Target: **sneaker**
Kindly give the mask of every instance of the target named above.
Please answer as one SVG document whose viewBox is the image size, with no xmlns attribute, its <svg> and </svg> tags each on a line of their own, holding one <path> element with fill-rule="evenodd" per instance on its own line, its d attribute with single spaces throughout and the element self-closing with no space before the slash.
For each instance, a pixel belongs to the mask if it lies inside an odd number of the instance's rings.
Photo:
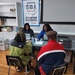
<svg viewBox="0 0 75 75">
<path fill-rule="evenodd" d="M 27 71 L 27 73 L 30 73 L 30 71 Z"/>
<path fill-rule="evenodd" d="M 27 73 L 30 73 L 30 67 L 27 66 Z"/>
<path fill-rule="evenodd" d="M 17 72 L 18 72 L 22 70 L 24 68 L 19 66 L 18 65 Z"/>
</svg>

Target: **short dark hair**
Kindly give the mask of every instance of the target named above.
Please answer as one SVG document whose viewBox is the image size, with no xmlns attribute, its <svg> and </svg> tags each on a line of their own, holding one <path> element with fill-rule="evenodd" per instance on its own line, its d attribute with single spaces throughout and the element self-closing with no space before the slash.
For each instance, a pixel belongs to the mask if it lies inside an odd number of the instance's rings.
<svg viewBox="0 0 75 75">
<path fill-rule="evenodd" d="M 45 34 L 49 37 L 47 38 L 50 39 L 56 40 L 57 36 L 57 32 L 52 30 L 52 31 L 45 32 L 47 33 Z"/>
</svg>

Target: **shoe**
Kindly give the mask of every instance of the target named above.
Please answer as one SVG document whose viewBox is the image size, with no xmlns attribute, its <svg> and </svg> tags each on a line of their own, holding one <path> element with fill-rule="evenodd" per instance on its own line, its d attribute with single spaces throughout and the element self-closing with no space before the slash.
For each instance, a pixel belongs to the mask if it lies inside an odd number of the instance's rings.
<svg viewBox="0 0 75 75">
<path fill-rule="evenodd" d="M 27 73 L 30 73 L 30 71 L 27 71 Z"/>
<path fill-rule="evenodd" d="M 30 69 L 28 67 L 27 69 L 27 73 L 30 73 Z"/>
<path fill-rule="evenodd" d="M 18 65 L 17 72 L 18 72 L 22 70 L 24 68 L 19 66 Z"/>
<path fill-rule="evenodd" d="M 30 73 L 30 69 L 27 65 L 27 73 Z"/>
</svg>

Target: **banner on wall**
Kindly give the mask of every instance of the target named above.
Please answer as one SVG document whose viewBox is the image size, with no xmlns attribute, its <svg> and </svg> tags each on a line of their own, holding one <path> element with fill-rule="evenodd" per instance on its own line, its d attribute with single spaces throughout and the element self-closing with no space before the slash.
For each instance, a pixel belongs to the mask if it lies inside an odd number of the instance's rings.
<svg viewBox="0 0 75 75">
<path fill-rule="evenodd" d="M 40 11 L 39 6 L 40 8 L 39 4 L 39 0 L 23 0 L 23 17 L 24 23 L 29 23 L 31 25 L 35 26 L 39 25 L 39 13 Z"/>
</svg>

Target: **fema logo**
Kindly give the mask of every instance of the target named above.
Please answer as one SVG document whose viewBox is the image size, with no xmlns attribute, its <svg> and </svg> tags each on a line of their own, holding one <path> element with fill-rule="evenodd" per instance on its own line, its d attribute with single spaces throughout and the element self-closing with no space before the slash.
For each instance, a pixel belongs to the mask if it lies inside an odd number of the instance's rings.
<svg viewBox="0 0 75 75">
<path fill-rule="evenodd" d="M 26 8 L 27 10 L 27 12 L 34 12 L 36 8 L 35 2 L 27 2 Z"/>
</svg>

